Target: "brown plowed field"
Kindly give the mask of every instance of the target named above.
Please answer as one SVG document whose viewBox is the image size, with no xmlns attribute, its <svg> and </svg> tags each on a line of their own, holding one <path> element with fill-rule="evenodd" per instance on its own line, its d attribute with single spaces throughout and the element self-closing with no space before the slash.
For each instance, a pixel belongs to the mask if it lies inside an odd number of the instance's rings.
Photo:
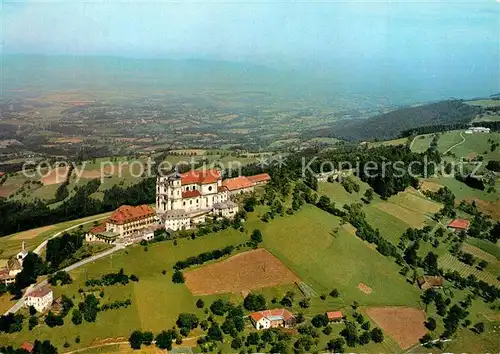
<svg viewBox="0 0 500 354">
<path fill-rule="evenodd" d="M 291 284 L 300 280 L 297 276 L 275 257 L 265 249 L 259 249 L 238 254 L 223 261 L 204 266 L 184 273 L 187 286 L 193 295 L 205 295 L 223 293 L 238 293 L 259 288 L 275 286 L 283 284 Z"/>
</svg>

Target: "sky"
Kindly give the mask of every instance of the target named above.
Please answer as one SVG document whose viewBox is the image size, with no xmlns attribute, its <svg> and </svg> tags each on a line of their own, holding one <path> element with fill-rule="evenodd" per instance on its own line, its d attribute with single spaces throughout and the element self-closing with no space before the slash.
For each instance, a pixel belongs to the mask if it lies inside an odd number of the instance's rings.
<svg viewBox="0 0 500 354">
<path fill-rule="evenodd" d="M 399 75 L 403 72 L 431 76 L 443 71 L 453 72 L 461 71 L 488 79 L 492 89 L 500 87 L 500 2 L 495 0 L 480 1 L 398 1 L 392 2 L 360 1 L 300 2 L 278 1 L 136 1 L 18 1 L 4 0 L 1 15 L 2 53 L 22 53 L 124 56 L 138 58 L 193 58 L 249 62 L 277 67 L 302 68 L 318 71 L 339 70 L 356 71 L 353 75 L 363 75 L 377 68 L 398 67 L 388 75 Z"/>
</svg>

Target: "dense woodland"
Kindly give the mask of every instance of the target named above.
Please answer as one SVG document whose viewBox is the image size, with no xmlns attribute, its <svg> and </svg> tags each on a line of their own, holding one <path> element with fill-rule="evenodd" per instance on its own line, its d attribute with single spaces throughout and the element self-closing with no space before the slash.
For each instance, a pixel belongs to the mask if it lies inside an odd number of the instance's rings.
<svg viewBox="0 0 500 354">
<path fill-rule="evenodd" d="M 333 136 L 341 139 L 358 141 L 381 140 L 388 140 L 396 138 L 405 132 L 422 127 L 429 126 L 458 125 L 469 123 L 475 116 L 481 112 L 481 108 L 469 105 L 460 100 L 449 100 L 435 103 L 427 104 L 416 107 L 407 107 L 395 110 L 391 112 L 379 115 L 363 120 L 355 120 L 349 121 L 343 120 L 336 123 L 329 129 L 317 131 L 317 136 Z"/>
</svg>

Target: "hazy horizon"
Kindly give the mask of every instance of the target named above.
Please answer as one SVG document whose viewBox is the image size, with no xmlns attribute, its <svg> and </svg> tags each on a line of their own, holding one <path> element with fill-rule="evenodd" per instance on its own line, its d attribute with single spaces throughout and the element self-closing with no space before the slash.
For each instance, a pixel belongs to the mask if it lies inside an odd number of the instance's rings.
<svg viewBox="0 0 500 354">
<path fill-rule="evenodd" d="M 380 92 L 381 96 L 391 96 L 386 91 L 416 91 L 415 101 L 434 98 L 483 96 L 500 92 L 500 4 L 494 1 L 394 2 L 326 2 L 322 3 L 256 2 L 173 2 L 165 1 L 132 3 L 128 2 L 72 1 L 66 2 L 20 1 L 3 3 L 1 14 L 2 24 L 2 54 L 27 54 L 117 57 L 143 59 L 198 59 L 252 64 L 306 75 L 311 79 L 331 80 L 332 84 L 357 92 Z"/>
</svg>

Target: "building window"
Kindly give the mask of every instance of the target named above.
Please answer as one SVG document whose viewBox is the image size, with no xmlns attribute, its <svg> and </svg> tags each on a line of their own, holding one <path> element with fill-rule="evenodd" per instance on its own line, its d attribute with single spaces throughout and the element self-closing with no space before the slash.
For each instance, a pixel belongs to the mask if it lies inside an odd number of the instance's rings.
<svg viewBox="0 0 500 354">
<path fill-rule="evenodd" d="M 212 191 L 213 187 L 212 189 L 212 186 L 209 186 L 208 189 L 210 191 Z"/>
</svg>

